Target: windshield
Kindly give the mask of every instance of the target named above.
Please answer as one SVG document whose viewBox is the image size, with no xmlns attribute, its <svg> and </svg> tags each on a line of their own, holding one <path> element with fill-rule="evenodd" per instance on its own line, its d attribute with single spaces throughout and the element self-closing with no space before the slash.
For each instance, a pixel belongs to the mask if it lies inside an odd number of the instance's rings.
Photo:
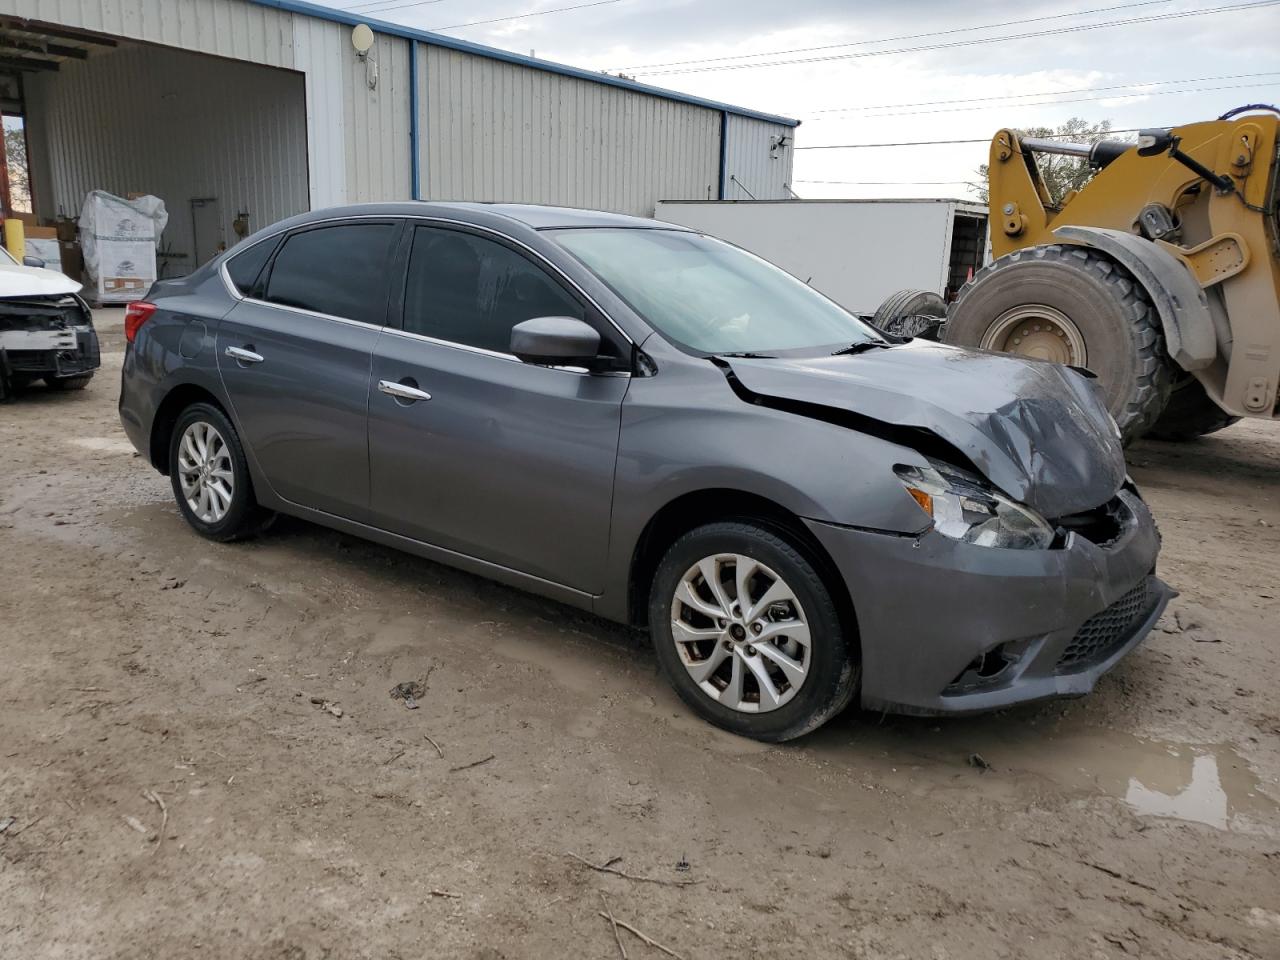
<svg viewBox="0 0 1280 960">
<path fill-rule="evenodd" d="M 5 259 L 11 264 L 17 265 L 18 262 L 16 258 L 12 256 L 7 249 L 0 245 L 0 253 L 3 253 Z"/>
<path fill-rule="evenodd" d="M 653 327 L 679 345 L 701 354 L 770 354 L 782 351 L 837 349 L 877 338 L 873 330 L 833 302 L 779 268 L 730 244 L 699 234 L 658 229 L 592 228 L 555 230 L 549 234 L 609 286 Z"/>
</svg>

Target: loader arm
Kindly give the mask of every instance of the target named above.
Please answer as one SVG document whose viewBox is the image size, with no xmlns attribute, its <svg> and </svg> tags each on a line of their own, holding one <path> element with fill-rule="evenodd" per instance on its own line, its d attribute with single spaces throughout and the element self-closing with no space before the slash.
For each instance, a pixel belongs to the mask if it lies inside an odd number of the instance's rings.
<svg viewBox="0 0 1280 960">
<path fill-rule="evenodd" d="M 1277 130 L 1280 116 L 1248 113 L 1231 119 L 1189 124 L 1169 131 L 1182 162 L 1173 155 L 1141 156 L 1133 144 L 1107 140 L 1093 145 L 1056 143 L 1019 137 L 1015 130 L 1000 130 L 991 141 L 989 168 L 993 255 L 998 256 L 1040 245 L 1065 242 L 1097 249 L 1121 264 L 1143 284 L 1159 312 L 1171 356 L 1180 369 L 1196 377 L 1214 402 L 1233 415 L 1276 418 L 1280 378 L 1280 228 L 1277 224 L 1280 184 Z M 1048 192 L 1035 158 L 1044 151 L 1086 157 L 1098 171 L 1088 183 L 1055 202 Z M 1181 263 L 1201 292 L 1191 304 L 1185 279 L 1171 280 L 1168 261 Z M 1216 185 L 1185 161 L 1222 179 Z"/>
</svg>

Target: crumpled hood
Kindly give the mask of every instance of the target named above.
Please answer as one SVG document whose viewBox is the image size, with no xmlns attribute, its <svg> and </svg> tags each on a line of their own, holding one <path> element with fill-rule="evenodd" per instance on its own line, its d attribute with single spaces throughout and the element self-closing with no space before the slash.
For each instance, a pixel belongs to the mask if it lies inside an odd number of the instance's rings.
<svg viewBox="0 0 1280 960">
<path fill-rule="evenodd" d="M 1125 467 L 1122 445 L 1095 385 L 1083 375 L 1064 366 L 918 340 L 852 355 L 798 359 L 725 358 L 741 385 L 759 396 L 795 401 L 854 413 L 895 427 L 916 428 L 932 432 L 962 452 L 998 489 L 1054 519 L 1098 506 L 1113 497 L 1124 481 Z"/>
<path fill-rule="evenodd" d="M 60 272 L 48 269 L 23 266 L 11 263 L 6 259 L 0 260 L 0 298 L 19 298 L 62 295 L 78 293 L 82 286 Z"/>
</svg>

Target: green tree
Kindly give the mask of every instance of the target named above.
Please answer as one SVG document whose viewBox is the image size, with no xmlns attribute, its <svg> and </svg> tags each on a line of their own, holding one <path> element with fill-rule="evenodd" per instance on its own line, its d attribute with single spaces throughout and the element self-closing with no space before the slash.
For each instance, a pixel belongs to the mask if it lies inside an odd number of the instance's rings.
<svg viewBox="0 0 1280 960">
<path fill-rule="evenodd" d="M 1040 173 L 1054 202 L 1060 201 L 1069 191 L 1081 188 L 1094 174 L 1086 159 L 1054 154 L 1037 154 L 1036 159 Z M 1071 118 L 1056 129 L 1046 127 L 1014 128 L 1019 137 L 1052 138 L 1060 141 L 1092 144 L 1107 138 L 1113 124 L 1109 119 L 1093 125 L 1081 118 Z M 969 184 L 983 203 L 989 203 L 989 165 L 984 163 L 977 170 L 978 181 Z"/>
<path fill-rule="evenodd" d="M 14 124 L 7 120 L 4 125 L 4 143 L 8 174 L 11 204 L 15 210 L 30 212 L 31 206 L 29 169 L 24 128 L 20 123 Z"/>
</svg>

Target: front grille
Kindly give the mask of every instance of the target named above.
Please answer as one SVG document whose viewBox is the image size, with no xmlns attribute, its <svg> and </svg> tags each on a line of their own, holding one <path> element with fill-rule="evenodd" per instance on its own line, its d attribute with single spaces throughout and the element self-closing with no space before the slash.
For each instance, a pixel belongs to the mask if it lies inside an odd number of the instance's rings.
<svg viewBox="0 0 1280 960">
<path fill-rule="evenodd" d="M 15 372 L 42 372 L 56 369 L 56 352 L 51 350 L 42 351 L 11 351 L 6 354 L 10 368 Z"/>
<path fill-rule="evenodd" d="M 1152 589 L 1152 577 L 1148 576 L 1114 603 L 1085 622 L 1064 650 L 1057 663 L 1057 672 L 1065 673 L 1083 669 L 1104 659 L 1130 638 L 1135 627 L 1153 607 Z"/>
</svg>

